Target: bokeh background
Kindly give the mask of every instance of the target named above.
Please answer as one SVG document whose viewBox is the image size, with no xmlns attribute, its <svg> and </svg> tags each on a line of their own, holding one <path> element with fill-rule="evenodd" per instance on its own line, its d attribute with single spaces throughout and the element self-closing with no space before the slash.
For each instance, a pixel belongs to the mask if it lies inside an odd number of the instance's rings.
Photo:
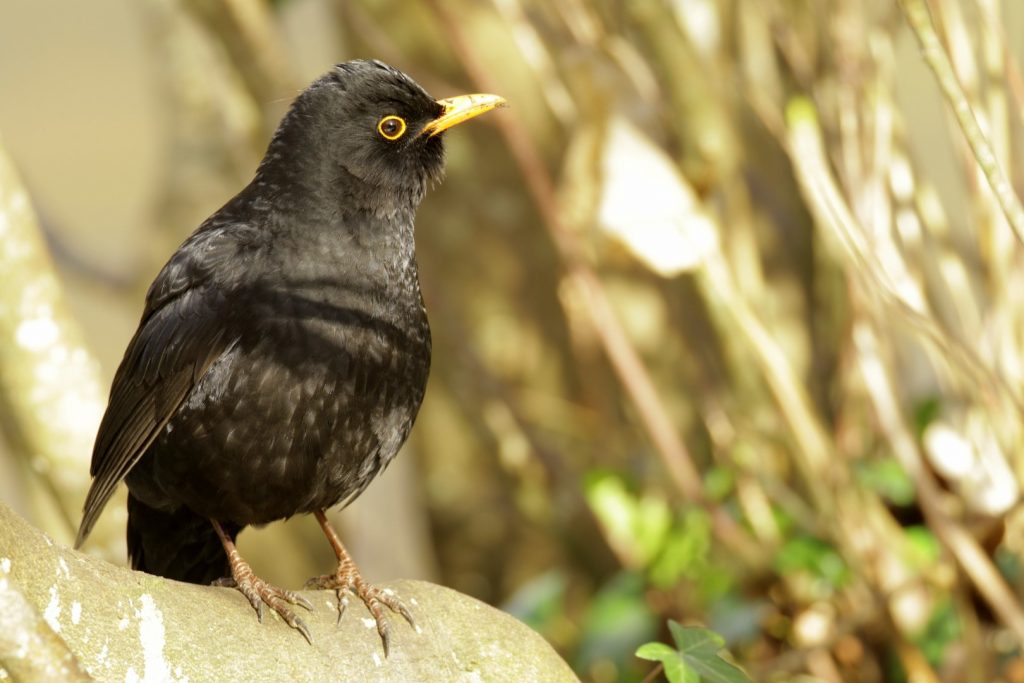
<svg viewBox="0 0 1024 683">
<path fill-rule="evenodd" d="M 1024 177 L 1024 5 L 1010 0 L 276 0 L 4 0 L 0 5 L 0 144 L 11 165 L 0 163 L 0 426 L 0 499 L 63 542 L 71 541 L 88 481 L 89 450 L 113 371 L 138 320 L 146 287 L 169 254 L 193 228 L 247 182 L 290 98 L 333 63 L 356 57 L 380 58 L 409 73 L 437 97 L 476 91 L 500 93 L 512 106 L 448 134 L 448 179 L 423 202 L 417 226 L 420 271 L 434 334 L 433 375 L 412 439 L 394 465 L 338 520 L 351 552 L 372 581 L 406 576 L 440 582 L 507 610 L 533 626 L 589 681 L 639 681 L 659 674 L 632 653 L 645 641 L 668 640 L 667 619 L 713 627 L 754 680 L 1024 682 L 1020 491 L 1024 310 L 1024 214 L 1016 197 Z M 312 519 L 297 519 L 241 535 L 242 551 L 266 579 L 292 587 L 332 566 L 332 554 Z M 111 504 L 85 550 L 123 563 L 123 494 Z"/>
</svg>

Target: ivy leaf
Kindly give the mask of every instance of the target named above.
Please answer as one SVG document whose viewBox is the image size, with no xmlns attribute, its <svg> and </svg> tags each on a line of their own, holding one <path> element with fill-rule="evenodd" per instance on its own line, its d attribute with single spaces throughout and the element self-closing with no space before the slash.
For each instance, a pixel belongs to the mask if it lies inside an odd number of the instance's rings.
<svg viewBox="0 0 1024 683">
<path fill-rule="evenodd" d="M 749 679 L 739 668 L 722 658 L 719 654 L 725 646 L 724 639 L 714 631 L 698 627 L 685 627 L 674 621 L 669 620 L 669 628 L 685 663 L 699 674 L 702 680 L 708 683 L 749 683 Z"/>
<path fill-rule="evenodd" d="M 658 642 L 650 642 L 639 647 L 636 652 L 637 657 L 648 660 L 661 662 L 666 677 L 670 683 L 699 683 L 699 677 L 697 672 L 687 668 L 680 653 L 668 645 Z"/>
<path fill-rule="evenodd" d="M 666 678 L 672 683 L 697 683 L 701 681 L 708 683 L 750 683 L 750 680 L 741 669 L 722 658 L 719 653 L 724 649 L 725 642 L 720 635 L 708 629 L 697 627 L 685 627 L 670 619 L 669 627 L 677 647 L 676 650 L 663 643 L 652 642 L 642 645 L 636 652 L 636 656 L 653 661 L 660 661 L 663 665 Z"/>
</svg>

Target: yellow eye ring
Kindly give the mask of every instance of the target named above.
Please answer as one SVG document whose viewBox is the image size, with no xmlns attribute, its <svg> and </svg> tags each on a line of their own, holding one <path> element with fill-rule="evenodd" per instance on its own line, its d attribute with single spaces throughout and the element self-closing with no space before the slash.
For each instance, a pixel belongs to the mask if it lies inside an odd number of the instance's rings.
<svg viewBox="0 0 1024 683">
<path fill-rule="evenodd" d="M 398 116 L 393 115 L 383 117 L 378 124 L 377 129 L 379 134 L 386 139 L 392 141 L 402 137 L 406 131 L 407 127 L 405 120 Z"/>
</svg>

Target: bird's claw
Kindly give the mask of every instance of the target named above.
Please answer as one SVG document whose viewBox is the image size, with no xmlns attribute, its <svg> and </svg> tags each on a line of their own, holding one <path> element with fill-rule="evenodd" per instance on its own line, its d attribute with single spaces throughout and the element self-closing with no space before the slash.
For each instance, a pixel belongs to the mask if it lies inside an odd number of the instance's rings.
<svg viewBox="0 0 1024 683">
<path fill-rule="evenodd" d="M 264 581 L 255 575 L 249 574 L 238 579 L 229 577 L 215 581 L 214 585 L 234 588 L 240 591 L 248 600 L 256 612 L 258 620 L 262 624 L 265 611 L 265 607 L 269 607 L 275 612 L 291 627 L 299 631 L 307 641 L 312 644 L 311 634 L 309 628 L 301 618 L 297 617 L 289 605 L 298 605 L 310 611 L 314 610 L 313 606 L 307 599 L 295 592 L 274 586 Z"/>
<path fill-rule="evenodd" d="M 398 597 L 388 590 L 378 588 L 364 581 L 358 573 L 353 571 L 344 572 L 340 569 L 335 573 L 313 578 L 307 582 L 306 587 L 322 589 L 333 589 L 336 593 L 338 601 L 338 624 L 348 605 L 343 593 L 348 592 L 354 594 L 362 600 L 376 622 L 378 632 L 382 641 L 385 657 L 389 655 L 390 643 L 390 625 L 384 609 L 386 607 L 399 614 L 415 629 L 415 623 L 409 610 Z"/>
</svg>

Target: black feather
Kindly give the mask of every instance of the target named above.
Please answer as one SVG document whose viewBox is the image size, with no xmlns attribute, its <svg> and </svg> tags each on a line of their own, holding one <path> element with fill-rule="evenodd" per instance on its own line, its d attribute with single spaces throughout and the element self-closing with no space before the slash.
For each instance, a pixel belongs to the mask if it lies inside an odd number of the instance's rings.
<svg viewBox="0 0 1024 683">
<path fill-rule="evenodd" d="M 120 480 L 129 486 L 129 547 L 135 567 L 183 580 L 204 582 L 226 569 L 208 519 L 219 520 L 233 538 L 243 527 L 325 508 L 358 495 L 397 453 L 412 425 L 424 394 L 430 362 L 430 333 L 419 289 L 413 234 L 414 213 L 427 187 L 443 173 L 443 137 L 416 134 L 440 113 L 440 106 L 408 77 L 378 62 L 352 62 L 337 66 L 300 95 L 283 120 L 252 183 L 205 222 L 172 256 L 149 289 L 140 325 L 114 378 L 109 405 L 98 433 L 90 472 L 94 475 L 77 541 L 81 545 Z M 378 135 L 377 122 L 386 114 L 405 118 L 409 132 L 397 142 Z"/>
</svg>

